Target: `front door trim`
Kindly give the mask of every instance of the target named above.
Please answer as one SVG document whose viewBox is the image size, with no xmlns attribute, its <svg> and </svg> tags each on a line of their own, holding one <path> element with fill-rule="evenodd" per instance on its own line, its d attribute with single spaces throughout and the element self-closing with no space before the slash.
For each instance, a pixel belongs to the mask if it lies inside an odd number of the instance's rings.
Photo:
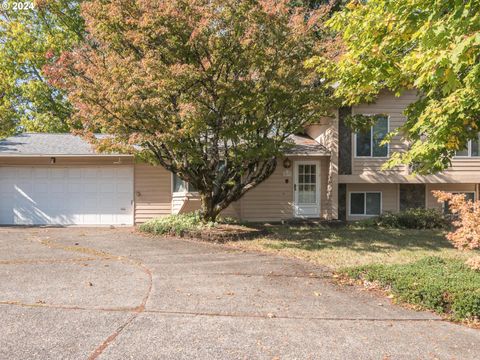
<svg viewBox="0 0 480 360">
<path fill-rule="evenodd" d="M 316 160 L 299 160 L 294 162 L 294 183 L 293 188 L 294 206 L 294 216 L 298 218 L 320 218 L 320 161 Z M 298 193 L 299 189 L 298 182 L 298 169 L 299 165 L 316 165 L 316 204 L 308 205 L 303 205 L 298 203 Z"/>
</svg>

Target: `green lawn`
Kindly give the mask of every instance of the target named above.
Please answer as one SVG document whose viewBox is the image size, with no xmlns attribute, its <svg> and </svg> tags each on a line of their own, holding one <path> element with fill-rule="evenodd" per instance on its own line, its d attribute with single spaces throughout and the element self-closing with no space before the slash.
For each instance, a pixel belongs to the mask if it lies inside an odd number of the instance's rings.
<svg viewBox="0 0 480 360">
<path fill-rule="evenodd" d="M 273 225 L 269 228 L 271 233 L 268 237 L 228 243 L 232 246 L 243 249 L 256 250 L 303 259 L 335 269 L 343 267 L 362 265 L 374 263 L 405 263 L 417 260 L 427 256 L 438 256 L 444 258 L 455 258 L 468 256 L 454 249 L 444 237 L 443 232 L 438 230 L 411 230 L 360 228 L 353 225 L 339 228 L 331 228 L 318 225 L 312 226 L 290 225 Z"/>
<path fill-rule="evenodd" d="M 318 225 L 312 226 L 302 226 L 274 225 L 270 228 L 270 235 L 260 239 L 229 242 L 230 245 L 242 249 L 255 250 L 304 259 L 330 268 L 340 275 L 346 275 L 351 279 L 359 280 L 370 286 L 381 288 L 392 294 L 397 301 L 411 304 L 419 308 L 429 309 L 454 319 L 473 321 L 476 325 L 480 316 L 480 272 L 469 269 L 465 264 L 465 259 L 474 254 L 457 250 L 445 239 L 444 232 L 439 230 L 420 230 L 365 228 L 354 225 L 336 228 L 331 228 Z"/>
</svg>

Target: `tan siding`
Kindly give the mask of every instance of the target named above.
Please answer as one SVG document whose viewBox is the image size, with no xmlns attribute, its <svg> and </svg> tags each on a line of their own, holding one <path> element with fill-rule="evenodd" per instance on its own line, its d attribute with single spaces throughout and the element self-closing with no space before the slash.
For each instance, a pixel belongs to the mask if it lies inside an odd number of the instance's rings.
<svg viewBox="0 0 480 360">
<path fill-rule="evenodd" d="M 221 215 L 227 217 L 240 218 L 240 200 L 229 205 L 226 209 L 222 211 Z"/>
<path fill-rule="evenodd" d="M 401 97 L 395 97 L 392 93 L 386 92 L 382 92 L 374 104 L 363 104 L 356 106 L 352 109 L 353 114 L 385 114 L 389 116 L 389 126 L 391 131 L 403 125 L 406 119 L 402 112 L 408 105 L 416 100 L 416 91 L 406 91 Z M 394 169 L 386 171 L 380 171 L 381 167 L 386 159 L 364 158 L 355 158 L 354 140 L 352 135 L 352 147 L 353 151 L 352 168 L 352 175 L 357 175 L 369 173 L 386 174 L 407 174 L 407 170 L 404 166 L 400 166 Z M 480 169 L 480 157 L 475 158 L 456 158 L 452 159 L 452 166 L 445 171 L 440 174 L 452 178 L 458 178 L 459 182 L 464 182 L 476 174 Z M 394 152 L 403 151 L 406 149 L 406 144 L 402 141 L 398 135 L 392 139 L 390 146 L 390 155 Z"/>
<path fill-rule="evenodd" d="M 280 160 L 279 164 L 273 175 L 248 193 L 239 201 L 232 204 L 221 213 L 225 216 L 239 217 L 245 220 L 256 221 L 261 221 L 289 219 L 293 217 L 293 166 L 288 170 L 289 176 L 285 170 Z M 171 174 L 163 168 L 144 165 L 135 165 L 135 193 L 141 192 L 140 196 L 136 195 L 136 206 L 135 221 L 139 223 L 153 217 L 172 214 Z M 327 189 L 329 162 L 327 157 L 309 157 L 308 160 L 320 160 L 320 190 L 321 216 L 326 216 L 328 208 Z M 189 199 L 185 204 L 181 212 L 193 211 L 200 208 L 200 201 L 196 199 Z M 293 161 L 304 158 L 292 158 Z"/>
<path fill-rule="evenodd" d="M 141 223 L 151 218 L 159 216 L 163 216 L 171 214 L 171 174 L 161 166 L 152 166 L 145 164 L 135 164 L 135 223 Z"/>
<path fill-rule="evenodd" d="M 426 204 L 427 208 L 432 208 L 442 210 L 442 203 L 439 203 L 435 197 L 433 196 L 432 191 L 437 190 L 449 192 L 476 192 L 476 184 L 426 184 Z M 478 194 L 476 194 L 476 199 L 478 199 Z"/>
<path fill-rule="evenodd" d="M 375 103 L 369 104 L 363 104 L 356 106 L 352 109 L 352 114 L 384 114 L 389 116 L 389 130 L 392 131 L 404 124 L 405 118 L 403 111 L 408 105 L 416 100 L 416 91 L 407 91 L 400 97 L 396 97 L 392 94 L 384 91 L 378 98 Z M 355 175 L 367 171 L 379 171 L 386 159 L 376 158 L 355 158 L 355 147 L 352 135 L 352 174 Z M 392 139 L 390 146 L 390 154 L 405 149 L 405 144 L 401 141 L 399 135 Z M 405 172 L 405 167 L 398 167 L 393 170 L 385 171 L 385 173 L 394 172 Z"/>
<path fill-rule="evenodd" d="M 360 220 L 370 217 L 368 216 L 353 216 L 349 215 L 350 211 L 350 192 L 361 192 L 365 191 L 380 192 L 382 193 L 382 212 L 391 211 L 393 212 L 398 211 L 398 198 L 399 194 L 398 189 L 398 184 L 347 184 L 347 220 Z"/>
<path fill-rule="evenodd" d="M 277 168 L 271 177 L 246 194 L 241 200 L 241 215 L 242 219 L 252 221 L 276 221 L 293 218 L 293 204 L 294 200 L 293 189 L 293 166 L 288 170 L 289 176 L 282 164 L 283 160 L 279 160 Z M 321 177 L 320 190 L 321 216 L 324 216 L 327 209 L 327 201 L 326 197 L 328 169 L 328 157 L 308 157 L 308 160 L 320 160 L 320 179 Z M 307 158 L 291 157 L 291 161 L 300 160 L 307 160 Z"/>
<path fill-rule="evenodd" d="M 293 204 L 293 177 L 284 177 L 283 173 L 285 169 L 280 163 L 273 174 L 266 180 L 255 188 L 246 193 L 241 200 L 242 204 L 242 219 L 252 221 L 279 220 L 293 217 L 292 202 Z M 285 183 L 285 178 L 289 180 L 288 184 Z M 291 167 L 290 172 L 294 172 Z"/>
</svg>

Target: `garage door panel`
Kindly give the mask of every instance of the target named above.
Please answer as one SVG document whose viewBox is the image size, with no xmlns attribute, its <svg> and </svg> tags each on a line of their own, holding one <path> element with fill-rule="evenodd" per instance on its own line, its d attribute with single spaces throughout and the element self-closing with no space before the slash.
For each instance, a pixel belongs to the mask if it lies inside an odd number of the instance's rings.
<svg viewBox="0 0 480 360">
<path fill-rule="evenodd" d="M 73 180 L 77 180 L 82 178 L 82 169 L 76 168 L 71 168 L 67 169 L 67 178 Z"/>
<path fill-rule="evenodd" d="M 48 179 L 49 177 L 49 169 L 47 168 L 33 168 L 32 171 L 32 175 L 35 179 L 39 180 L 43 179 Z"/>
<path fill-rule="evenodd" d="M 94 225 L 101 224 L 133 224 L 133 167 L 127 167 L 121 168 L 117 167 L 95 168 L 91 167 L 65 168 L 36 167 L 26 168 L 0 168 L 0 224 L 22 224 L 26 225 L 41 224 L 59 224 L 63 225 L 74 224 Z M 119 181 L 117 174 L 125 175 Z"/>
</svg>

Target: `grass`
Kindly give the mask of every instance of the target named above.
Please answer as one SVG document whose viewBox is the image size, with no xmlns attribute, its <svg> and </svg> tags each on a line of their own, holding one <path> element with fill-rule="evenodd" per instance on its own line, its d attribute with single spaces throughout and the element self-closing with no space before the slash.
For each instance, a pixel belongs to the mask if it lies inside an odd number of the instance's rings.
<svg viewBox="0 0 480 360">
<path fill-rule="evenodd" d="M 476 321 L 480 320 L 480 272 L 472 270 L 465 265 L 464 261 L 437 257 L 428 257 L 408 264 L 400 264 L 390 265 L 380 264 L 368 265 L 350 268 L 340 271 L 349 277 L 370 284 L 374 284 L 391 293 L 397 301 L 403 302 L 414 305 L 418 308 L 432 310 L 440 314 L 446 315 L 455 320 L 461 320 Z"/>
<path fill-rule="evenodd" d="M 319 225 L 310 226 L 300 225 L 272 225 L 269 229 L 270 235 L 252 240 L 234 241 L 228 243 L 232 246 L 243 249 L 275 253 L 280 255 L 299 258 L 335 269 L 346 267 L 364 265 L 375 263 L 390 264 L 406 263 L 418 260 L 427 256 L 437 256 L 443 258 L 463 258 L 467 256 L 455 249 L 444 237 L 444 232 L 439 230 L 419 230 L 397 229 L 365 228 L 353 225 L 335 228 Z"/>
</svg>

